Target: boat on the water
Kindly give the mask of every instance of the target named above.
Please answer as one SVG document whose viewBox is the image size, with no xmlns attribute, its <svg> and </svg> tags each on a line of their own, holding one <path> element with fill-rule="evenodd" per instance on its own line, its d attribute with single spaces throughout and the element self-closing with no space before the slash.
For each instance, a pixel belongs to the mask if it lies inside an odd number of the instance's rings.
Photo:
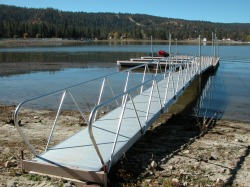
<svg viewBox="0 0 250 187">
<path fill-rule="evenodd" d="M 170 54 L 162 50 L 159 50 L 157 53 L 159 56 L 168 57 L 169 55 Z"/>
</svg>

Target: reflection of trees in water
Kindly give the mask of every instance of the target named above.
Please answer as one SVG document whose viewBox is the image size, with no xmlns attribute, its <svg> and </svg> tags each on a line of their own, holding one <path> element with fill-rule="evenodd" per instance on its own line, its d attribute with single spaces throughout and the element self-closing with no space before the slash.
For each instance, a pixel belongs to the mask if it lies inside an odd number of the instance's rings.
<svg viewBox="0 0 250 187">
<path fill-rule="evenodd" d="M 15 75 L 30 74 L 36 72 L 36 73 L 47 72 L 50 74 L 54 74 L 61 71 L 63 69 L 54 70 L 48 69 L 44 69 L 42 70 L 25 70 L 13 73 L 14 72 L 6 72 L 0 73 L 0 77 L 9 77 Z"/>
<path fill-rule="evenodd" d="M 79 68 L 102 67 L 116 67 L 116 60 L 124 60 L 130 58 L 139 57 L 146 54 L 145 53 L 137 52 L 136 53 L 132 52 L 71 52 L 73 53 L 68 52 L 62 53 L 64 52 L 4 52 L 0 54 L 0 65 L 1 67 L 0 72 L 0 76 L 8 76 L 22 74 L 29 74 L 35 72 L 48 72 L 53 74 L 66 68 Z"/>
<path fill-rule="evenodd" d="M 60 52 L 14 52 L 9 52 L 5 53 L 0 53 L 0 63 L 3 62 L 72 62 L 70 63 L 79 62 L 90 63 L 94 62 L 98 63 L 109 62 L 115 62 L 118 60 L 124 60 L 130 58 L 139 57 L 143 55 L 145 55 L 145 53 L 138 52 L 134 53 L 128 52 L 77 52 L 75 53 L 65 52 L 66 53 Z"/>
</svg>

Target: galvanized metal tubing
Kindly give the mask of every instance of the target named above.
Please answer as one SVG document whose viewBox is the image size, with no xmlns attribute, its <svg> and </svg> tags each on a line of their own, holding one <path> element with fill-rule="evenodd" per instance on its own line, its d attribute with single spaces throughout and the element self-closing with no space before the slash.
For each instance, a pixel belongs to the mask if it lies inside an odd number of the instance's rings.
<svg viewBox="0 0 250 187">
<path fill-rule="evenodd" d="M 16 109 L 14 115 L 14 120 L 15 126 L 31 152 L 36 156 L 39 156 L 22 131 L 18 123 L 19 112 L 22 106 L 26 103 L 46 97 L 52 96 L 55 94 L 62 93 L 59 105 L 57 112 L 45 150 L 49 150 L 49 145 L 51 141 L 59 115 L 60 115 L 65 98 L 69 96 L 87 124 L 88 132 L 93 145 L 100 161 L 102 165 L 106 164 L 103 159 L 102 155 L 97 145 L 93 131 L 93 124 L 98 118 L 98 111 L 102 108 L 109 105 L 114 102 L 122 109 L 120 114 L 115 137 L 110 155 L 110 159 L 108 169 L 109 170 L 112 164 L 112 161 L 116 147 L 118 138 L 119 136 L 125 110 L 128 103 L 132 104 L 135 114 L 140 126 L 141 134 L 144 134 L 148 127 L 148 121 L 150 110 L 152 104 L 153 92 L 156 92 L 159 110 L 165 110 L 168 99 L 168 93 L 172 90 L 174 95 L 177 95 L 179 91 L 179 85 L 183 86 L 188 85 L 190 81 L 194 78 L 197 73 L 200 73 L 199 68 L 201 72 L 206 70 L 208 67 L 213 66 L 214 58 L 212 57 L 200 57 L 188 56 L 184 58 L 172 57 L 165 57 L 166 63 L 165 67 L 169 66 L 169 69 L 161 70 L 160 59 L 118 72 L 114 73 L 88 81 L 68 87 L 64 89 L 30 99 L 19 104 Z M 71 89 L 97 80 L 102 81 L 97 105 L 92 110 L 88 118 L 84 115 L 70 90 Z M 145 112 L 146 114 L 143 121 L 140 120 L 134 101 L 134 94 L 137 90 L 139 95 L 144 93 L 146 91 L 145 86 L 152 85 L 146 89 L 150 89 L 147 105 Z M 115 95 L 114 90 L 109 81 L 112 76 L 119 73 L 125 73 L 127 74 L 123 92 Z M 130 88 L 128 87 L 130 78 L 133 77 L 133 71 L 139 68 L 144 68 L 141 83 Z M 157 68 L 151 78 L 147 80 L 145 78 L 150 66 L 152 63 L 157 64 Z M 105 84 L 107 84 L 111 94 L 111 98 L 105 101 L 102 101 Z M 159 82 L 167 78 L 166 84 L 164 87 L 165 90 L 163 94 L 164 98 L 161 98 L 159 87 Z M 174 82 L 174 77 L 178 73 L 176 85 Z M 178 61 L 178 63 L 174 63 Z"/>
</svg>

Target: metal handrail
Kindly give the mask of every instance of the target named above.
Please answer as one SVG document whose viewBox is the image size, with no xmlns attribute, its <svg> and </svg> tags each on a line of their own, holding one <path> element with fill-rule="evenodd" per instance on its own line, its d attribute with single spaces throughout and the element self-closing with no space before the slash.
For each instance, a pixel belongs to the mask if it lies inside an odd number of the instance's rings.
<svg viewBox="0 0 250 187">
<path fill-rule="evenodd" d="M 47 143 L 46 148 L 47 149 L 53 134 L 54 128 L 56 124 L 57 119 L 61 109 L 61 106 L 67 93 L 69 94 L 74 102 L 85 121 L 87 122 L 89 135 L 97 154 L 102 165 L 104 165 L 104 162 L 94 136 L 92 127 L 95 120 L 95 117 L 99 109 L 105 106 L 110 104 L 112 102 L 116 101 L 119 107 L 118 101 L 120 98 L 124 97 L 123 107 L 127 102 L 128 96 L 132 103 L 139 122 L 142 133 L 146 131 L 146 127 L 142 130 L 142 123 L 139 119 L 131 94 L 133 91 L 138 90 L 143 91 L 143 87 L 148 84 L 152 82 L 151 90 L 157 88 L 157 92 L 159 101 L 159 108 L 164 107 L 167 100 L 167 93 L 169 89 L 170 79 L 171 77 L 173 80 L 173 73 L 179 68 L 177 85 L 173 85 L 173 91 L 177 94 L 178 87 L 180 75 L 180 73 L 184 73 L 187 75 L 181 76 L 186 79 L 181 81 L 190 80 L 197 71 L 198 67 L 197 57 L 191 57 L 181 61 L 179 64 L 175 63 L 176 64 L 172 63 L 174 59 L 173 58 L 166 60 L 166 64 L 170 65 L 168 71 L 166 68 L 164 72 L 160 69 L 160 73 L 155 74 L 151 79 L 145 81 L 145 74 L 149 64 L 157 64 L 160 68 L 159 61 L 161 60 L 157 60 L 136 66 L 132 68 L 118 72 L 113 73 L 87 81 L 50 93 L 27 100 L 19 104 L 16 109 L 14 113 L 14 122 L 17 129 L 32 153 L 36 156 L 38 156 L 33 147 L 26 138 L 24 134 L 19 126 L 18 121 L 18 117 L 21 106 L 28 102 L 44 97 L 64 91 L 56 117 L 51 132 L 50 137 Z M 103 79 L 103 83 L 101 89 L 98 102 L 98 105 L 93 108 L 89 116 L 89 120 L 86 120 L 77 103 L 72 95 L 68 90 L 75 87 L 88 83 L 92 81 L 100 80 Z M 129 72 L 142 67 L 144 67 L 144 73 L 143 78 L 141 83 L 133 87 L 128 89 L 127 81 L 123 92 L 117 95 L 115 95 L 109 81 L 108 77 L 122 72 L 127 72 L 129 77 Z M 168 78 L 167 85 L 164 97 L 163 104 L 160 97 L 158 85 L 158 81 L 160 78 L 163 79 Z M 106 101 L 101 102 L 102 92 L 105 82 L 107 82 L 113 97 Z M 150 98 L 147 111 L 147 115 L 144 122 L 147 122 L 149 108 L 150 108 L 151 99 Z M 188 68 L 189 70 L 189 76 L 187 77 Z M 152 97 L 152 91 L 149 96 Z M 116 140 L 114 140 L 114 144 L 116 144 Z M 112 152 L 110 160 L 112 160 Z M 119 130 L 118 133 L 116 136 L 119 136 Z M 122 121 L 121 114 L 120 121 Z M 182 70 L 183 67 L 186 71 Z M 115 145 L 112 147 L 115 149 Z"/>
<path fill-rule="evenodd" d="M 62 96 L 62 98 L 57 112 L 55 120 L 53 124 L 49 138 L 47 142 L 47 144 L 45 150 L 47 150 L 50 142 L 52 138 L 53 133 L 58 119 L 59 115 L 61 111 L 62 106 L 66 95 L 67 91 L 65 91 Z"/>
<path fill-rule="evenodd" d="M 152 90 L 155 84 L 157 84 L 157 79 L 162 76 L 173 71 L 176 71 L 177 68 L 182 68 L 183 64 L 187 63 L 191 63 L 189 62 L 193 59 L 190 59 L 185 62 L 186 63 L 182 62 L 181 64 L 176 65 L 171 69 L 167 70 L 167 71 L 157 75 L 150 79 L 128 90 L 127 90 L 104 102 L 99 105 L 95 106 L 92 110 L 89 117 L 88 124 L 88 129 L 90 137 L 97 154 L 102 165 L 104 165 L 103 157 L 102 156 L 95 139 L 94 137 L 93 130 L 93 125 L 95 113 L 99 110 L 99 108 L 103 107 L 107 105 L 120 98 L 124 98 L 123 102 L 123 106 L 126 104 L 127 100 L 127 96 L 132 92 L 151 82 L 153 82 L 152 84 L 150 98 L 152 97 Z M 147 112 L 148 110 L 149 110 L 151 99 L 150 99 L 148 103 L 149 103 Z M 122 119 L 120 117 L 119 119 L 119 126 L 120 126 L 120 123 Z M 147 113 L 146 118 L 145 122 L 146 121 L 148 116 L 148 112 Z M 120 134 L 116 134 L 116 138 L 118 135 Z M 124 106 L 122 110 L 123 112 L 124 108 Z M 119 127 L 117 128 L 119 129 L 121 127 Z M 115 142 L 113 143 L 116 143 L 116 139 Z M 146 130 L 145 128 L 144 131 Z"/>
<path fill-rule="evenodd" d="M 69 90 L 72 88 L 76 87 L 95 81 L 103 79 L 109 77 L 113 76 L 113 75 L 121 73 L 126 72 L 129 70 L 127 69 L 121 71 L 112 73 L 93 79 L 76 84 L 65 88 L 42 95 L 26 100 L 18 104 L 13 114 L 14 123 L 19 133 L 25 142 L 29 149 L 33 154 L 33 155 L 37 156 L 37 154 L 34 148 L 30 143 L 25 136 L 18 123 L 19 119 L 19 112 L 22 106 L 27 103 L 32 101 L 36 100 L 53 95 L 61 92 L 65 92 L 66 95 L 68 89 Z M 81 114 L 82 117 L 85 121 L 87 124 L 86 118 L 81 111 L 78 105 L 73 97 L 70 92 L 68 92 L 70 95 L 74 103 Z M 55 127 L 56 123 L 57 116 L 53 125 L 51 133 L 45 149 L 46 151 L 48 148 L 48 146 L 50 141 L 50 137 L 52 137 L 54 125 Z M 128 69 L 131 71 L 145 66 L 145 64 L 143 64 L 139 65 Z M 157 63 L 160 59 L 150 62 L 146 63 L 146 65 L 153 64 Z M 61 100 L 62 103 L 64 99 L 64 96 Z M 112 88 L 111 91 L 114 97 L 113 91 Z M 107 80 L 108 84 L 110 83 Z"/>
</svg>

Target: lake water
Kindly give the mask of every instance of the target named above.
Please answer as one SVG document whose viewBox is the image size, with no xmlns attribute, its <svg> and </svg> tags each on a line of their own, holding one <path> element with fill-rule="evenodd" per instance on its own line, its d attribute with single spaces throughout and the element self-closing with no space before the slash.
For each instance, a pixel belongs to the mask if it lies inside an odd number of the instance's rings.
<svg viewBox="0 0 250 187">
<path fill-rule="evenodd" d="M 0 48 L 0 63 L 5 62 L 48 62 L 69 62 L 67 63 L 77 62 L 88 63 L 88 68 L 70 68 L 59 71 L 54 71 L 36 72 L 24 74 L 0 76 L 0 103 L 9 105 L 14 104 L 16 105 L 21 102 L 36 96 L 51 92 L 98 77 L 119 71 L 116 65 L 116 60 L 123 60 L 135 57 L 139 57 L 151 52 L 151 47 L 146 43 L 106 43 L 102 44 L 88 43 L 89 44 L 78 46 L 34 47 L 8 48 Z M 210 102 L 209 111 L 219 111 L 222 118 L 227 119 L 238 120 L 250 122 L 250 112 L 250 45 L 224 45 L 219 47 L 219 55 L 221 58 L 220 65 L 215 75 L 210 77 L 212 84 L 212 100 L 204 102 Z M 101 81 L 97 81 L 77 90 L 71 90 L 77 95 L 77 99 L 87 100 L 93 104 L 97 102 L 98 94 L 100 89 Z M 199 51 L 199 47 L 194 44 L 188 45 L 184 45 L 172 46 L 172 52 L 178 51 L 178 53 L 191 55 L 198 55 Z M 118 76 L 114 75 L 111 84 L 117 94 L 123 89 L 119 86 L 127 75 L 123 74 Z M 163 43 L 153 45 L 153 51 L 164 50 L 168 51 L 168 45 Z M 211 55 L 212 51 L 211 46 L 204 45 L 201 49 L 202 55 Z M 141 72 L 135 74 L 135 83 L 141 76 Z M 53 101 L 47 98 L 46 102 L 50 103 Z M 81 98 L 81 92 L 84 92 L 84 98 Z"/>
</svg>

